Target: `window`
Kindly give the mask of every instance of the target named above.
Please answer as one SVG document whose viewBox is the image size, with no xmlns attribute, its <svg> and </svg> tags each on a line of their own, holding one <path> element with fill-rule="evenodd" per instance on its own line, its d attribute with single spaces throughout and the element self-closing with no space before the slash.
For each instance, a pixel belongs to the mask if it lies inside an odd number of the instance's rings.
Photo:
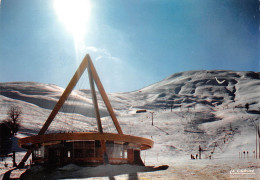
<svg viewBox="0 0 260 180">
<path fill-rule="evenodd" d="M 67 157 L 71 158 L 69 157 L 71 157 L 71 152 L 69 150 L 67 153 Z"/>
</svg>

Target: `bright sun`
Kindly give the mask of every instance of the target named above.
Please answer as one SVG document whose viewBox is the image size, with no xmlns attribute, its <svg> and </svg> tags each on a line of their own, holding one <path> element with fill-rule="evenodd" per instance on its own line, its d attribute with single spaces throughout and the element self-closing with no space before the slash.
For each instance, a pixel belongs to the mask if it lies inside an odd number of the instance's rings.
<svg viewBox="0 0 260 180">
<path fill-rule="evenodd" d="M 83 38 L 87 30 L 86 27 L 90 17 L 91 13 L 91 4 L 89 0 L 55 0 L 54 3 L 54 7 L 58 16 L 59 20 L 61 20 L 65 25 L 68 30 L 69 31 L 73 34 L 75 42 L 76 41 L 78 41 Z"/>
</svg>

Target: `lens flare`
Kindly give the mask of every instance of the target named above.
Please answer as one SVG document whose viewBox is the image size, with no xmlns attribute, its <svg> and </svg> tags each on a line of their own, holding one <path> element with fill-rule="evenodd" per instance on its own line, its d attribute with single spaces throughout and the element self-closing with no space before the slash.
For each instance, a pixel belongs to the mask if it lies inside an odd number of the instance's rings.
<svg viewBox="0 0 260 180">
<path fill-rule="evenodd" d="M 84 38 L 84 36 L 87 31 L 87 25 L 91 15 L 91 4 L 89 0 L 55 0 L 54 3 L 54 7 L 58 16 L 59 20 L 63 22 L 66 28 L 73 36 L 75 41 L 77 42 Z"/>
</svg>

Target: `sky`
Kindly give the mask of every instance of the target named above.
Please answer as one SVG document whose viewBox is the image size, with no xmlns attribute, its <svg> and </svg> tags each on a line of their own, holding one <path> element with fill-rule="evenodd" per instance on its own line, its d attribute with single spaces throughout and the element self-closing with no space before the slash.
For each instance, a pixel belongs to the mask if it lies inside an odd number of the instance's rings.
<svg viewBox="0 0 260 180">
<path fill-rule="evenodd" d="M 65 88 L 84 56 L 88 53 L 91 57 L 106 91 L 111 92 L 128 92 L 140 89 L 157 82 L 177 72 L 193 70 L 224 70 L 247 71 L 260 71 L 259 0 L 253 0 L 123 0 L 18 0 L 1 0 L 0 13 L 0 82 L 31 81 L 57 85 Z M 86 75 L 79 83 L 78 89 L 89 88 Z"/>
</svg>

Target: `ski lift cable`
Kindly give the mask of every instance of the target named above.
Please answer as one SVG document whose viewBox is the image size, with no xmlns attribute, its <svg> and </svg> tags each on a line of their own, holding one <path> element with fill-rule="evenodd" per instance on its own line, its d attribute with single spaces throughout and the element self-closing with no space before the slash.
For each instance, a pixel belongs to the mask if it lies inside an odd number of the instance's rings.
<svg viewBox="0 0 260 180">
<path fill-rule="evenodd" d="M 66 119 L 61 121 L 66 121 L 63 123 L 68 124 L 74 125 L 73 124 L 73 118 L 75 118 L 75 112 L 77 111 L 75 111 L 78 104 L 78 103 L 75 98 L 74 98 L 71 96 L 69 96 L 67 100 L 67 102 L 70 102 L 70 104 L 69 104 L 65 102 L 63 106 L 61 107 L 61 111 L 67 113 L 65 112 L 69 112 L 73 114 L 72 115 L 71 117 L 66 117 L 62 119 Z M 66 115 L 64 114 L 58 113 L 59 115 L 57 118 L 58 121 L 60 121 L 61 117 L 63 117 Z M 83 84 L 79 83 L 79 87 L 82 87 L 82 85 Z M 71 123 L 69 122 L 67 121 L 71 121 Z M 75 130 L 74 127 L 73 130 Z"/>
</svg>

